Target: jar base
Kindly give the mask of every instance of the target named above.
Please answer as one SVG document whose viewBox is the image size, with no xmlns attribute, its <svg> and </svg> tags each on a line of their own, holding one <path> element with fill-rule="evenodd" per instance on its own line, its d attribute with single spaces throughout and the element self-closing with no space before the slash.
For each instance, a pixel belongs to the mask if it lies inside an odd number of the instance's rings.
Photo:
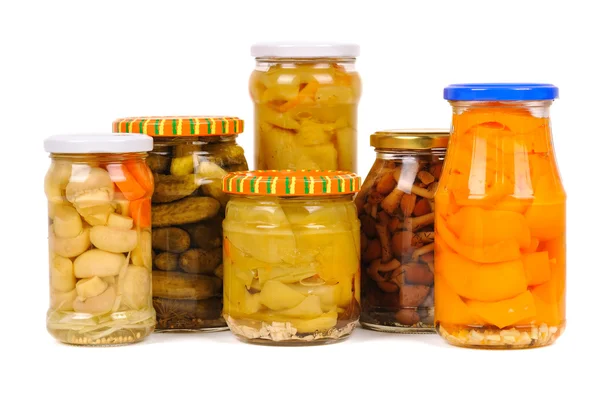
<svg viewBox="0 0 600 399">
<path fill-rule="evenodd" d="M 435 326 L 430 326 L 425 325 L 421 326 L 411 326 L 393 325 L 373 324 L 375 323 L 360 322 L 362 328 L 374 331 L 387 333 L 408 334 L 436 334 Z"/>
<path fill-rule="evenodd" d="M 98 338 L 94 338 L 84 333 L 82 334 L 72 330 L 68 330 L 52 329 L 48 328 L 48 332 L 57 340 L 65 344 L 79 346 L 121 346 L 141 342 L 154 331 L 153 327 L 140 328 L 126 329 L 116 331 L 104 337 Z"/>
<path fill-rule="evenodd" d="M 155 331 L 157 333 L 183 333 L 181 334 L 190 333 L 209 333 L 225 331 L 229 330 L 229 326 L 221 326 L 219 327 L 214 327 L 198 328 L 194 329 L 190 328 L 191 329 L 179 328 L 172 329 L 164 328 L 156 328 Z"/>
<path fill-rule="evenodd" d="M 330 344 L 342 341 L 348 337 L 358 324 L 358 320 L 348 322 L 344 326 L 331 328 L 326 331 L 320 331 L 312 333 L 299 333 L 290 322 L 271 322 L 269 323 L 256 320 L 245 320 L 235 319 L 226 315 L 225 317 L 230 329 L 237 339 L 246 343 L 273 346 L 309 346 Z"/>
<path fill-rule="evenodd" d="M 524 349 L 540 347 L 551 345 L 564 332 L 565 326 L 564 322 L 558 325 L 550 326 L 546 324 L 526 326 L 520 326 L 501 329 L 494 326 L 443 325 L 438 322 L 436 326 L 437 333 L 450 344 L 454 346 L 477 349 Z"/>
<path fill-rule="evenodd" d="M 49 310 L 47 316 L 47 331 L 57 340 L 66 344 L 84 346 L 117 346 L 139 342 L 148 336 L 155 330 L 156 324 L 155 313 L 153 307 L 139 310 L 114 312 L 108 315 L 95 315 L 70 311 L 63 311 Z"/>
</svg>

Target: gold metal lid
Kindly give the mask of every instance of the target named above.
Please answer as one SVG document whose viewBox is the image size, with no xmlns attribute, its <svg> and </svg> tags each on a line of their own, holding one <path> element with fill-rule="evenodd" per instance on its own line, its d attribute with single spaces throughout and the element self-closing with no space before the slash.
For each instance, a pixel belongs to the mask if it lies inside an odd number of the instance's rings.
<svg viewBox="0 0 600 399">
<path fill-rule="evenodd" d="M 449 129 L 394 129 L 379 131 L 370 136 L 370 145 L 379 149 L 393 149 L 414 150 L 438 148 L 446 148 L 448 144 L 449 134 Z"/>
</svg>

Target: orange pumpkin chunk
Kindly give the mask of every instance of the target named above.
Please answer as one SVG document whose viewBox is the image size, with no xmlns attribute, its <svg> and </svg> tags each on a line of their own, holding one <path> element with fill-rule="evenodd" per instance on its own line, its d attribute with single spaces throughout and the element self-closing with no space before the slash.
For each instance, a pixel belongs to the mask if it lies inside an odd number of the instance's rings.
<svg viewBox="0 0 600 399">
<path fill-rule="evenodd" d="M 495 302 L 487 302 L 472 300 L 466 300 L 466 303 L 470 310 L 480 317 L 486 322 L 499 328 L 503 328 L 510 325 L 516 324 L 521 321 L 535 316 L 536 314 L 534 299 L 530 291 L 526 291 L 512 298 Z"/>
<path fill-rule="evenodd" d="M 462 243 L 448 228 L 445 221 L 441 218 L 437 218 L 435 228 L 435 241 L 439 235 L 448 245 L 453 251 L 463 256 L 476 262 L 485 263 L 493 263 L 504 262 L 519 259 L 521 255 L 519 251 L 519 246 L 516 239 L 512 238 L 498 242 L 492 245 L 482 246 L 473 246 Z"/>
<path fill-rule="evenodd" d="M 479 247 L 492 245 L 504 241 L 515 238 L 521 248 L 528 248 L 531 243 L 531 236 L 524 217 L 522 214 L 508 211 L 486 210 L 476 207 L 462 207 L 460 211 L 448 218 L 448 226 L 456 235 L 462 243 Z"/>
<path fill-rule="evenodd" d="M 561 323 L 561 318 L 558 303 L 554 300 L 548 301 L 549 297 L 553 297 L 553 294 L 549 294 L 553 288 L 548 284 L 545 284 L 535 287 L 531 291 L 535 302 L 536 314 L 533 319 L 538 324 L 544 323 L 555 326 Z"/>
<path fill-rule="evenodd" d="M 531 232 L 532 236 L 537 238 L 541 241 L 545 241 L 553 239 L 564 233 L 566 227 L 565 202 L 564 192 L 552 175 L 545 175 L 539 179 L 535 188 L 535 199 L 525 214 L 525 218 Z"/>
<path fill-rule="evenodd" d="M 444 323 L 462 325 L 483 324 L 483 320 L 471 311 L 457 293 L 453 291 L 443 276 L 437 274 L 435 277 L 435 290 L 434 294 L 435 302 L 435 320 Z"/>
<path fill-rule="evenodd" d="M 550 280 L 551 274 L 550 261 L 548 257 L 548 252 L 544 251 L 542 252 L 536 252 L 523 255 L 522 260 L 525 269 L 525 273 L 527 280 L 527 285 L 530 286 L 542 284 Z"/>
<path fill-rule="evenodd" d="M 445 251 L 435 255 L 436 272 L 445 278 L 452 290 L 462 297 L 482 301 L 496 301 L 511 298 L 527 290 L 526 276 L 521 260 L 517 260 L 505 262 L 482 264 L 474 262 L 453 252 Z"/>
</svg>

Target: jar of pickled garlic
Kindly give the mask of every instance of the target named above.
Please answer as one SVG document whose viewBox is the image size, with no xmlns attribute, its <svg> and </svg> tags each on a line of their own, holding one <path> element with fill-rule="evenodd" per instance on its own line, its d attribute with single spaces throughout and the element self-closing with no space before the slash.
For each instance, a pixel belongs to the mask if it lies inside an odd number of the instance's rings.
<svg viewBox="0 0 600 399">
<path fill-rule="evenodd" d="M 113 124 L 113 131 L 143 134 L 154 137 L 154 148 L 149 154 L 147 162 L 154 176 L 155 188 L 152 198 L 153 304 L 157 314 L 157 332 L 182 331 L 213 331 L 226 330 L 227 326 L 221 315 L 222 307 L 222 222 L 229 196 L 222 191 L 222 179 L 228 172 L 248 169 L 243 148 L 236 143 L 236 136 L 243 132 L 244 122 L 237 117 L 150 117 L 117 119 Z"/>
<path fill-rule="evenodd" d="M 257 169 L 271 170 L 300 169 L 342 170 L 356 172 L 357 108 L 361 92 L 361 80 L 355 68 L 355 60 L 359 53 L 359 46 L 354 44 L 341 44 L 265 43 L 252 46 L 251 54 L 256 58 L 256 65 L 249 82 L 250 93 L 255 106 L 255 165 Z"/>
<path fill-rule="evenodd" d="M 566 195 L 561 182 L 552 142 L 549 109 L 559 90 L 554 86 L 542 84 L 467 84 L 447 86 L 443 94 L 453 107 L 452 131 L 447 156 L 435 200 L 435 324 L 440 335 L 453 345 L 481 348 L 525 348 L 552 344 L 565 328 L 565 288 L 566 268 L 565 213 Z"/>
<path fill-rule="evenodd" d="M 151 247 L 150 200 L 153 190 L 153 177 L 145 162 L 147 151 L 152 150 L 152 139 L 144 136 L 102 134 L 96 135 L 79 135 L 54 136 L 45 140 L 45 150 L 50 153 L 51 164 L 45 178 L 45 191 L 48 203 L 49 229 L 50 307 L 47 313 L 47 330 L 57 339 L 65 343 L 80 345 L 116 345 L 141 341 L 154 330 L 156 321 L 151 298 Z"/>
<path fill-rule="evenodd" d="M 346 338 L 357 325 L 360 312 L 359 249 L 359 223 L 353 198 L 359 187 L 359 176 L 346 172 L 320 171 L 257 171 L 232 173 L 224 178 L 224 191 L 231 195 L 223 225 L 224 241 L 224 316 L 232 332 L 243 342 L 279 345 L 303 345 L 335 342 Z"/>
<path fill-rule="evenodd" d="M 442 170 L 449 134 L 448 130 L 413 130 L 390 130 L 377 132 L 371 136 L 370 141 L 376 152 L 376 160 L 355 200 L 361 224 L 361 324 L 364 328 L 387 332 L 412 333 L 425 333 L 434 332 L 434 223 L 434 196 Z"/>
</svg>

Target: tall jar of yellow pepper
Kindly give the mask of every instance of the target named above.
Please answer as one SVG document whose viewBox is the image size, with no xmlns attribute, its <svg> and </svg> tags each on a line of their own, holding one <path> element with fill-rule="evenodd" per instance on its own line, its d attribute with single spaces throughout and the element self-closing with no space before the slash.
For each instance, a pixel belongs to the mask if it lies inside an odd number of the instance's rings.
<svg viewBox="0 0 600 399">
<path fill-rule="evenodd" d="M 443 94 L 453 107 L 452 132 L 444 167 L 435 200 L 435 323 L 437 330 L 449 343 L 461 346 L 484 348 L 522 348 L 549 345 L 557 339 L 565 327 L 566 231 L 566 195 L 561 182 L 552 142 L 549 109 L 559 92 L 555 86 L 543 84 L 468 84 L 447 86 Z"/>
<path fill-rule="evenodd" d="M 251 53 L 256 59 L 256 66 L 250 78 L 249 87 L 251 96 L 255 106 L 255 146 L 256 150 L 255 167 L 265 170 L 301 169 L 342 170 L 356 172 L 357 107 L 361 93 L 361 80 L 355 69 L 355 60 L 359 53 L 359 46 L 354 44 L 307 43 L 265 43 L 253 45 Z"/>
</svg>

